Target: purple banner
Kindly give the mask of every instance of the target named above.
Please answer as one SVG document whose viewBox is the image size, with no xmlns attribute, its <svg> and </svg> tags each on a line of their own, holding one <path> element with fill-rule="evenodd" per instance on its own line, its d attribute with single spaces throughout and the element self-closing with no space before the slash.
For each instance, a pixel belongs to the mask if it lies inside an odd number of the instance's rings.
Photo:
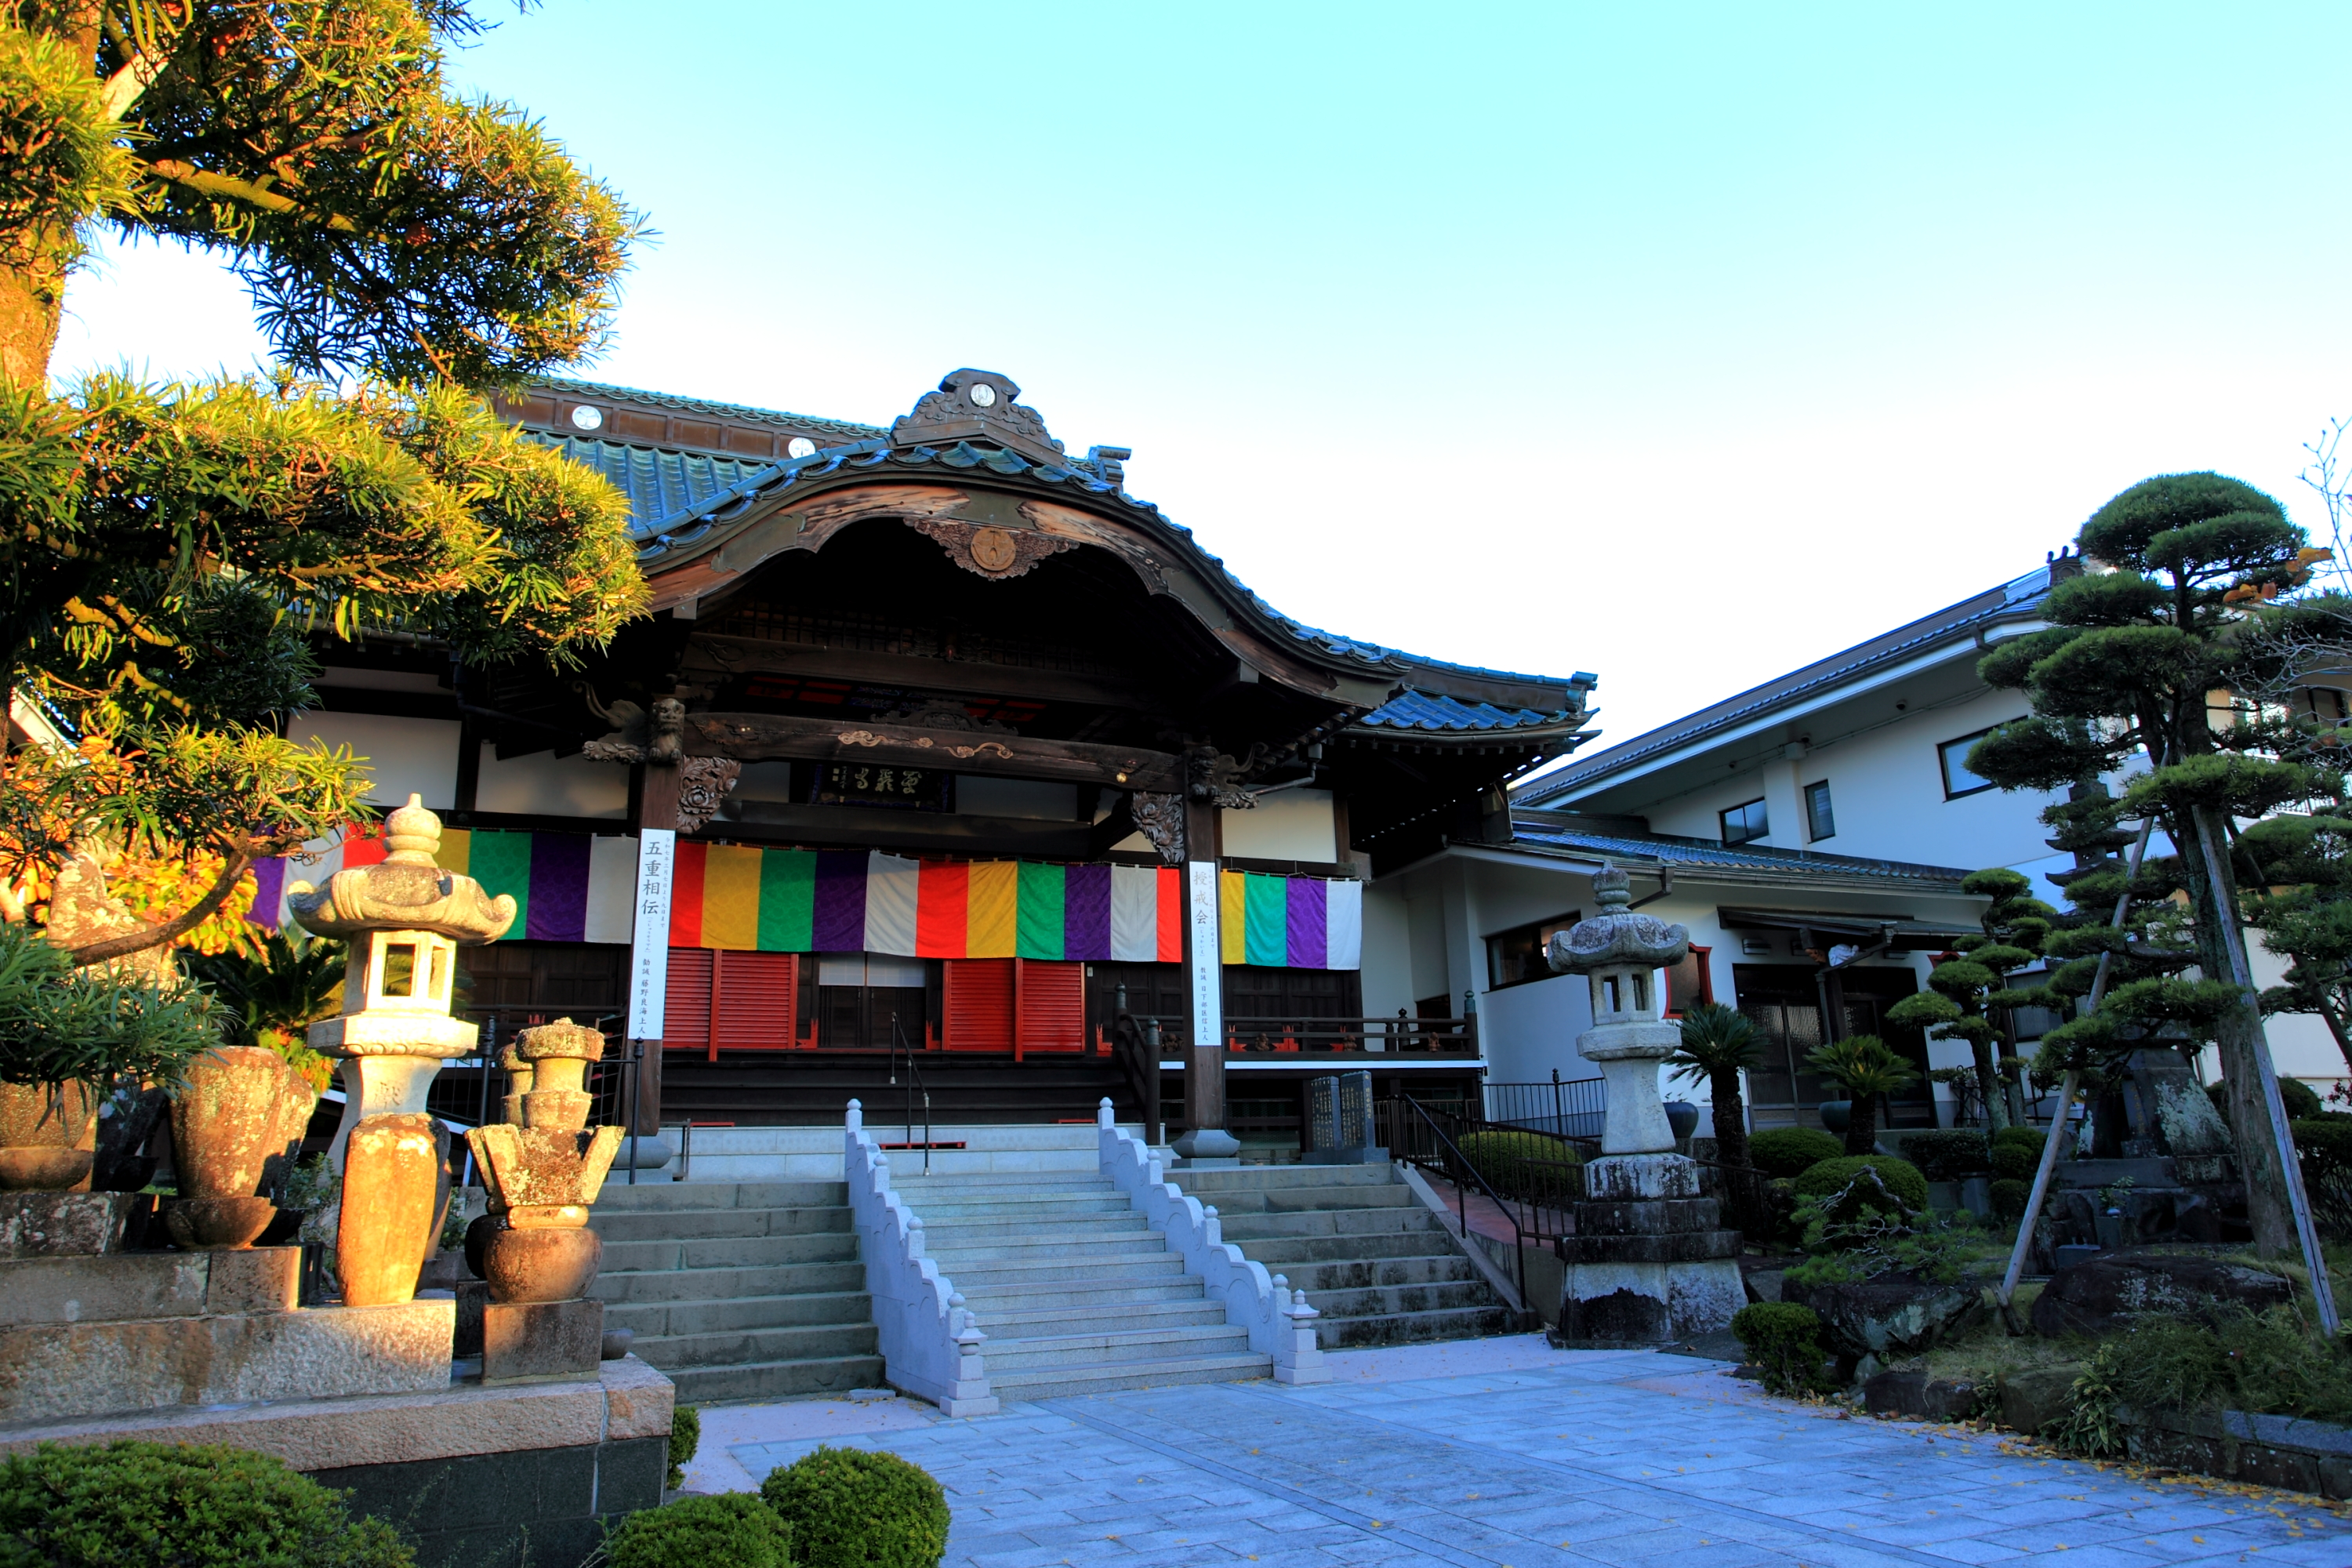
<svg viewBox="0 0 2352 1568">
<path fill-rule="evenodd" d="M 866 851 L 821 851 L 816 855 L 811 949 L 817 952 L 853 952 L 865 951 L 866 897 L 869 856 Z"/>
<path fill-rule="evenodd" d="M 1065 939 L 1063 957 L 1067 961 L 1107 960 L 1111 956 L 1110 931 L 1111 868 L 1108 865 L 1071 865 L 1065 872 Z"/>
<path fill-rule="evenodd" d="M 525 909 L 525 935 L 530 940 L 576 942 L 584 940 L 592 838 L 583 834 L 534 833 L 530 837 L 529 892 Z"/>
<path fill-rule="evenodd" d="M 1286 961 L 1289 967 L 1321 969 L 1327 967 L 1328 935 L 1327 884 L 1318 879 L 1294 878 L 1287 879 L 1286 917 Z"/>
</svg>

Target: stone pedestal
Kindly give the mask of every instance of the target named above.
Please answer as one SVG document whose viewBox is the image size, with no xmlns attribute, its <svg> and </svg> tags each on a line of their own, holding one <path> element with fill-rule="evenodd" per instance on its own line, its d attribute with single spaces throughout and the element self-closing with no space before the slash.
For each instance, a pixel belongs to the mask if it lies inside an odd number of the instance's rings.
<svg viewBox="0 0 2352 1568">
<path fill-rule="evenodd" d="M 601 1361 L 604 1329 L 604 1303 L 585 1299 L 551 1302 L 513 1303 L 486 1302 L 482 1311 L 482 1379 L 486 1386 L 520 1381 L 593 1375 Z"/>
<path fill-rule="evenodd" d="M 121 1245 L 127 1215 L 134 1205 L 145 1200 L 136 1193 L 0 1192 L 0 1259 L 58 1256 L 82 1256 L 111 1253 Z"/>
<path fill-rule="evenodd" d="M 1585 1167 L 1589 1198 L 1574 1205 L 1576 1234 L 1560 1239 L 1557 1247 L 1564 1269 L 1559 1335 L 1568 1342 L 1664 1343 L 1724 1329 L 1747 1299 L 1738 1262 L 1742 1238 L 1738 1231 L 1720 1228 L 1718 1203 L 1699 1195 L 1698 1166 L 1686 1157 L 1667 1153 L 1604 1157 Z"/>
</svg>

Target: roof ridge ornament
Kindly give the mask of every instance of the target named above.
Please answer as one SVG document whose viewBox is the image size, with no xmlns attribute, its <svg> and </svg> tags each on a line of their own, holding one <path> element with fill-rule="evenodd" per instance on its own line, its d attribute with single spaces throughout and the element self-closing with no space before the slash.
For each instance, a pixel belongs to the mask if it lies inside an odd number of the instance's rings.
<svg viewBox="0 0 2352 1568">
<path fill-rule="evenodd" d="M 936 391 L 922 395 L 910 413 L 895 421 L 890 431 L 890 447 L 900 449 L 920 446 L 948 447 L 957 442 L 976 439 L 1000 447 L 1042 464 L 1066 465 L 1064 445 L 1051 437 L 1040 414 L 1018 402 L 1020 386 L 1003 374 L 966 367 L 943 377 Z"/>
</svg>

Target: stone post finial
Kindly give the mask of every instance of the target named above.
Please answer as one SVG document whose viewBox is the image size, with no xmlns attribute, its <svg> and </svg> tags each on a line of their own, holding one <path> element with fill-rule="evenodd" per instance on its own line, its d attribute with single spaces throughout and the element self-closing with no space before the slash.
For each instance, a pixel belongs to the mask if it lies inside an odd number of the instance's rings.
<svg viewBox="0 0 2352 1568">
<path fill-rule="evenodd" d="M 387 864 L 433 866 L 439 847 L 442 825 L 436 815 L 424 807 L 420 794 L 412 793 L 404 805 L 395 809 L 385 817 Z"/>
</svg>

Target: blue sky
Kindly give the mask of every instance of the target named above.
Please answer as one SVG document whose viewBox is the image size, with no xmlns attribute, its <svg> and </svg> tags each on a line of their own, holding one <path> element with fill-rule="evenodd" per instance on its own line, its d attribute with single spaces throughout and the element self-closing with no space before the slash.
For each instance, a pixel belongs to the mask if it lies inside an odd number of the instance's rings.
<svg viewBox="0 0 2352 1568">
<path fill-rule="evenodd" d="M 2312 524 L 2300 445 L 2352 404 L 2345 293 L 2347 7 L 1569 5 L 656 5 L 554 0 L 458 57 L 463 81 L 530 108 L 660 230 L 631 274 L 614 351 L 583 374 L 677 393 L 883 423 L 961 364 L 1009 373 L 1067 446 L 1130 445 L 1129 490 L 1160 505 L 1282 612 L 1437 658 L 1549 673 L 1592 669 L 1612 741 L 2032 568 L 2108 495 L 2150 473 L 2213 467 L 2268 489 Z M 240 289 L 207 259 L 110 247 L 72 288 L 60 369 L 132 362 L 161 376 L 249 364 L 260 351 Z"/>
</svg>

